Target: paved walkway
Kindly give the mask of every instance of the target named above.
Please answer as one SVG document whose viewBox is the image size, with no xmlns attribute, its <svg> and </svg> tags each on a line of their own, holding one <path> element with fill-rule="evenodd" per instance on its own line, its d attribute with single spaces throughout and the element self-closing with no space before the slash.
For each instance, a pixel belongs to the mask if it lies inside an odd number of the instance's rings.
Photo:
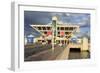
<svg viewBox="0 0 100 73">
<path fill-rule="evenodd" d="M 37 53 L 27 57 L 26 59 L 25 57 L 25 61 L 38 61 L 51 60 L 56 60 L 56 59 L 58 56 L 59 55 L 65 50 L 64 48 L 57 46 L 56 46 L 54 50 L 54 52 L 52 52 L 52 49 L 48 49 L 43 51 L 37 52 Z M 61 58 L 58 59 L 61 60 L 63 58 L 59 59 Z M 66 55 L 65 53 L 67 52 L 63 53 Z"/>
<path fill-rule="evenodd" d="M 67 46 L 60 55 L 57 56 L 56 60 L 67 60 L 69 55 L 69 51 L 70 51 L 69 47 Z"/>
</svg>

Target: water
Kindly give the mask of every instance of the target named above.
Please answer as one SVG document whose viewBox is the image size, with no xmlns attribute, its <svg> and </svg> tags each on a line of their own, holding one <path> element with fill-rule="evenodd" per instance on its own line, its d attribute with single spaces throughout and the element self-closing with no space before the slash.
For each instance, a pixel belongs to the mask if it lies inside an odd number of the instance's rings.
<svg viewBox="0 0 100 73">
<path fill-rule="evenodd" d="M 86 51 L 81 52 L 80 50 L 70 50 L 69 57 L 69 59 L 89 59 L 90 57 L 90 52 Z"/>
</svg>

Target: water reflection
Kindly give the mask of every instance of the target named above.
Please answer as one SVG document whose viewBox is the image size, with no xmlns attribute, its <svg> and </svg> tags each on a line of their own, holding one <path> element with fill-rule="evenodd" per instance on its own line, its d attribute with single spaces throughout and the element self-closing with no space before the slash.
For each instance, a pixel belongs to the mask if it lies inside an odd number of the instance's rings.
<svg viewBox="0 0 100 73">
<path fill-rule="evenodd" d="M 82 57 L 83 59 L 86 58 L 90 58 L 90 53 L 86 51 L 84 52 L 80 52 L 81 59 Z"/>
<path fill-rule="evenodd" d="M 69 55 L 69 59 L 86 59 L 90 58 L 90 53 L 86 51 L 81 51 L 83 52 L 77 51 L 70 51 Z"/>
</svg>

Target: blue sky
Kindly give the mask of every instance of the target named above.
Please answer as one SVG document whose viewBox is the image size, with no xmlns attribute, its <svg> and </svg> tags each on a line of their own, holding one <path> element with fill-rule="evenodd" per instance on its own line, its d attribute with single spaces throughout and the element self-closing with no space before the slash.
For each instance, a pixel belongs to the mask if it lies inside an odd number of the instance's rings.
<svg viewBox="0 0 100 73">
<path fill-rule="evenodd" d="M 64 23 L 70 23 L 74 25 L 79 25 L 80 27 L 80 34 L 78 35 L 82 35 L 81 36 L 85 34 L 85 35 L 89 35 L 90 37 L 90 14 L 86 13 L 71 13 L 65 12 L 67 13 L 61 12 L 46 12 L 32 11 L 24 11 L 24 31 L 25 33 L 23 34 L 27 35 L 32 33 L 33 35 L 38 36 L 39 34 L 39 33 L 31 28 L 30 25 L 35 24 L 45 24 L 45 25 L 51 22 L 53 16 L 56 16 L 60 19 L 58 20 Z"/>
</svg>

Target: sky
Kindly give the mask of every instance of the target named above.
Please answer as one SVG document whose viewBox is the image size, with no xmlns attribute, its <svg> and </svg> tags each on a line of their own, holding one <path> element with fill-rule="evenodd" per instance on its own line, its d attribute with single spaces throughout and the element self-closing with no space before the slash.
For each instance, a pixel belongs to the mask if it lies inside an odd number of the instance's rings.
<svg viewBox="0 0 100 73">
<path fill-rule="evenodd" d="M 41 24 L 42 25 L 46 25 L 50 23 L 51 23 L 52 19 L 53 16 L 57 16 L 59 21 L 65 23 L 69 23 L 73 25 L 79 25 L 80 27 L 80 34 L 75 35 L 77 36 L 81 36 L 86 35 L 90 36 L 90 14 L 88 13 L 75 13 L 61 12 L 45 12 L 39 11 L 41 12 L 37 11 L 24 11 L 24 32 L 25 36 L 30 35 L 28 34 L 33 34 L 35 36 L 39 36 L 39 33 L 33 29 L 30 25 L 35 24 L 36 25 Z"/>
</svg>

